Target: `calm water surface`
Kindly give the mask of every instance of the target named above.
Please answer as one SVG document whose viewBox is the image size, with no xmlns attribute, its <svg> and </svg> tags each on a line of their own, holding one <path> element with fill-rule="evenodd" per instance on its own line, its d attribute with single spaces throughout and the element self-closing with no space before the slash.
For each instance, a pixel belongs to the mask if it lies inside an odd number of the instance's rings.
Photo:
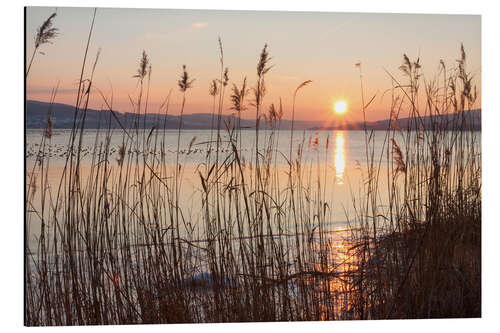
<svg viewBox="0 0 500 333">
<path fill-rule="evenodd" d="M 361 131 L 294 131 L 293 136 L 293 156 L 297 156 L 300 146 L 303 177 L 310 177 L 311 184 L 320 179 L 324 197 L 332 211 L 330 223 L 342 229 L 348 220 L 352 220 L 354 214 L 353 199 L 362 195 L 359 191 L 366 175 L 366 162 L 365 133 Z M 149 137 L 150 148 L 156 144 L 158 153 L 161 142 L 165 142 L 165 160 L 168 167 L 174 169 L 176 159 L 178 131 L 174 130 L 156 131 L 149 136 L 149 132 L 129 133 L 132 138 L 139 138 L 133 142 L 127 141 L 129 137 L 123 130 L 113 130 L 108 138 L 104 131 L 86 130 L 82 136 L 81 165 L 81 177 L 84 184 L 93 159 L 99 161 L 99 153 L 104 147 L 109 137 L 110 146 L 110 178 L 116 177 L 116 172 L 119 168 L 118 161 L 118 151 L 123 142 L 127 142 L 128 153 L 142 152 L 142 141 Z M 210 142 L 216 136 L 209 130 L 183 130 L 180 137 L 179 162 L 182 166 L 181 209 L 195 223 L 201 220 L 201 196 L 202 192 L 198 169 L 202 167 L 208 156 L 214 163 L 216 153 L 213 145 L 209 154 Z M 59 185 L 66 161 L 68 143 L 70 139 L 71 130 L 54 130 L 53 136 L 48 140 L 44 158 L 48 159 L 49 167 L 47 172 L 49 193 L 53 196 Z M 274 155 L 272 164 L 276 168 L 280 184 L 286 184 L 288 167 L 287 161 L 290 151 L 291 131 L 261 131 L 259 135 L 260 152 L 272 140 L 277 143 L 278 153 Z M 26 130 L 26 152 L 27 184 L 37 161 L 38 155 L 43 136 L 43 130 Z M 255 160 L 255 130 L 242 130 L 240 156 L 248 162 Z M 375 159 L 380 162 L 381 171 L 385 172 L 388 166 L 386 156 L 387 144 L 384 132 L 373 132 L 374 152 Z M 219 159 L 221 161 L 230 154 L 227 135 L 223 135 Z M 35 209 L 40 209 L 39 201 L 36 195 L 33 204 Z M 385 177 L 380 177 L 379 188 L 384 189 Z M 381 203 L 387 197 L 382 189 L 380 196 Z M 155 158 L 154 152 L 146 152 L 149 158 Z M 38 229 L 32 227 L 34 236 Z M 35 227 L 37 218 L 33 216 Z M 35 171 L 35 180 L 39 178 Z"/>
</svg>

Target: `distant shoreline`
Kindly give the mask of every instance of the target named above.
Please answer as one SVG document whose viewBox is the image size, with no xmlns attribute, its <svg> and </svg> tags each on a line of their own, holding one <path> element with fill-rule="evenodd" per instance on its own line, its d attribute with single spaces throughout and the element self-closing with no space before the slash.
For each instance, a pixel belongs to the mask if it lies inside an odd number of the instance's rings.
<svg viewBox="0 0 500 333">
<path fill-rule="evenodd" d="M 140 114 L 138 122 L 136 113 L 121 113 L 117 111 L 101 110 L 88 109 L 86 113 L 85 128 L 90 129 L 106 128 L 119 129 L 133 129 L 137 127 L 141 129 L 150 129 L 154 127 L 158 129 L 178 129 L 180 119 L 179 115 L 167 115 L 154 113 Z M 73 126 L 75 106 L 58 103 L 51 104 L 46 102 L 26 100 L 26 129 L 45 129 L 49 109 L 53 129 L 71 129 Z M 390 128 L 391 119 L 375 121 L 346 123 L 336 126 L 328 124 L 324 127 L 324 122 L 299 120 L 294 121 L 293 126 L 294 130 L 335 130 L 356 131 L 363 130 L 384 131 Z M 457 121 L 457 114 L 444 114 L 431 117 L 425 115 L 418 124 L 408 118 L 402 118 L 397 120 L 397 127 L 401 129 L 423 130 L 431 130 L 434 122 L 450 122 L 450 128 L 457 128 L 453 123 Z M 193 113 L 183 115 L 182 128 L 186 130 L 210 130 L 212 122 L 212 113 Z M 481 108 L 476 110 L 464 111 L 464 129 L 469 129 L 481 132 Z M 221 128 L 225 128 L 226 122 L 240 123 L 242 129 L 255 129 L 255 120 L 241 118 L 240 121 L 236 115 L 221 115 Z M 292 120 L 281 119 L 279 130 L 290 130 L 292 126 Z M 259 124 L 261 130 L 270 129 L 269 124 L 262 119 Z M 217 125 L 211 128 L 217 130 Z"/>
</svg>

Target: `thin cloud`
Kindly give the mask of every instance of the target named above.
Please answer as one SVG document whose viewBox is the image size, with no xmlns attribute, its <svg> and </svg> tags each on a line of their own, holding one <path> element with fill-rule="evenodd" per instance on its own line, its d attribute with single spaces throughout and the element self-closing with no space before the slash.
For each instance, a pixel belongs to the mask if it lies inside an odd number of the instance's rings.
<svg viewBox="0 0 500 333">
<path fill-rule="evenodd" d="M 191 27 L 194 29 L 199 29 L 204 28 L 209 25 L 208 24 L 207 22 L 196 22 L 191 25 Z"/>
</svg>

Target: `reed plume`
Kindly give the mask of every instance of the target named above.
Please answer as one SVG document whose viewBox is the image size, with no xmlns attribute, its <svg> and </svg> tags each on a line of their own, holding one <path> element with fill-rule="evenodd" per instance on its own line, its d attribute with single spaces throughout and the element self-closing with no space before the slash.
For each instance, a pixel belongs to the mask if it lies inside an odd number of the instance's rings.
<svg viewBox="0 0 500 333">
<path fill-rule="evenodd" d="M 182 76 L 181 74 L 181 79 L 178 80 L 178 84 L 180 91 L 184 93 L 185 92 L 190 88 L 191 88 L 193 83 L 196 80 L 194 79 L 190 79 L 186 69 L 186 65 L 183 65 Z"/>
<path fill-rule="evenodd" d="M 148 73 L 148 69 L 150 68 L 150 63 L 149 58 L 145 50 L 143 50 L 137 71 L 137 73 L 132 77 L 137 78 L 141 81 L 145 78 Z"/>
<path fill-rule="evenodd" d="M 209 89 L 209 95 L 213 97 L 215 97 L 218 93 L 218 87 L 217 80 L 215 79 L 211 81 Z"/>
<path fill-rule="evenodd" d="M 44 44 L 51 43 L 54 38 L 57 37 L 59 29 L 54 27 L 53 26 L 53 20 L 56 16 L 56 13 L 53 13 L 43 22 L 41 26 L 37 29 L 34 41 L 35 41 L 33 54 L 32 54 L 27 71 L 25 76 L 27 77 L 29 73 L 32 64 L 36 53 L 40 46 Z"/>
<path fill-rule="evenodd" d="M 238 116 L 241 111 L 247 110 L 244 104 L 244 100 L 247 93 L 246 82 L 246 77 L 245 77 L 242 84 L 241 89 L 235 84 L 233 84 L 232 91 L 232 95 L 230 96 L 232 103 L 231 111 L 232 110 L 234 110 L 238 112 Z"/>
</svg>

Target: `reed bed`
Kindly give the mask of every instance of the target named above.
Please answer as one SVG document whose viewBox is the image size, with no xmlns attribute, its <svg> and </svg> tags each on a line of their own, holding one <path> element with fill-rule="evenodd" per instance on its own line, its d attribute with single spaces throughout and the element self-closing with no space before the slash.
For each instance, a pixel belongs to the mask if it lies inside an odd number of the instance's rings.
<svg viewBox="0 0 500 333">
<path fill-rule="evenodd" d="M 469 127 L 468 111 L 474 107 L 475 95 L 463 49 L 457 69 L 442 68 L 435 80 L 425 82 L 421 93 L 420 61 L 412 62 L 405 55 L 402 67 L 407 82 L 398 82 L 393 75 L 391 125 L 385 133 L 383 155 L 374 155 L 374 133 L 365 129 L 366 161 L 360 161 L 367 173 L 358 193 L 351 198 L 356 215 L 348 217 L 350 224 L 339 243 L 331 227 L 333 198 L 326 196 L 326 188 L 333 185 L 319 161 L 303 161 L 303 150 L 310 149 L 321 155 L 318 145 L 329 145 L 303 136 L 300 145 L 293 146 L 293 129 L 290 138 L 280 135 L 280 122 L 283 116 L 295 116 L 295 100 L 311 81 L 304 81 L 294 92 L 291 115 L 278 102 L 264 110 L 265 79 L 272 67 L 267 44 L 257 60 L 255 85 L 249 90 L 246 77 L 240 87 L 233 85 L 230 105 L 224 105 L 230 75 L 224 61 L 223 44 L 219 38 L 220 74 L 211 84 L 209 97 L 213 100 L 211 141 L 198 144 L 194 137 L 187 148 L 179 144 L 184 133 L 180 119 L 175 160 L 166 153 L 165 121 L 159 121 L 150 129 L 143 125 L 149 110 L 149 92 L 152 70 L 147 53 L 143 51 L 137 72 L 139 91 L 130 101 L 136 115 L 128 128 L 121 123 L 122 144 L 118 150 L 118 158 L 111 157 L 110 137 L 117 134 L 111 129 L 112 111 L 96 134 L 87 176 L 82 175 L 81 155 L 86 113 L 90 94 L 99 94 L 107 110 L 113 110 L 112 98 L 92 86 L 93 74 L 98 67 L 98 55 L 89 69 L 85 51 L 72 129 L 58 188 L 48 186 L 49 157 L 45 154 L 51 138 L 50 112 L 35 164 L 26 176 L 26 235 L 36 234 L 35 249 L 25 239 L 25 324 L 29 326 L 325 320 L 404 318 L 478 317 L 481 313 L 481 168 L 480 134 Z M 206 160 L 196 168 L 202 209 L 198 220 L 182 208 L 184 172 L 181 150 L 190 151 L 195 145 L 206 147 Z M 222 121 L 222 112 L 231 106 L 236 113 L 255 111 L 255 140 L 250 161 L 241 156 L 243 138 L 239 121 Z M 184 65 L 177 85 L 182 95 L 181 115 L 189 97 L 189 88 L 195 83 Z M 287 159 L 287 181 L 283 182 L 276 159 Z M 399 128 L 397 119 L 405 111 L 412 119 L 406 128 Z M 169 114 L 170 93 L 156 113 Z M 289 152 L 278 152 L 279 140 L 290 140 Z M 262 121 L 268 122 L 271 131 L 259 132 Z M 388 192 L 388 201 L 381 201 L 381 191 Z M 92 39 L 93 20 L 86 48 Z M 430 116 L 431 124 L 423 122 L 423 116 Z M 390 168 L 380 167 L 385 160 Z"/>
<path fill-rule="evenodd" d="M 479 317 L 481 313 L 481 149 L 480 136 L 474 127 L 477 122 L 478 113 L 466 112 L 473 109 L 478 95 L 472 77 L 466 70 L 466 54 L 462 44 L 457 67 L 449 70 L 441 60 L 439 73 L 431 80 L 422 80 L 420 60 L 412 61 L 405 55 L 400 69 L 404 74 L 405 82 L 399 82 L 388 72 L 394 84 L 390 91 L 392 95 L 391 124 L 385 135 L 385 157 L 391 164 L 386 175 L 380 174 L 379 164 L 381 158 L 373 155 L 372 133 L 367 133 L 367 152 L 368 174 L 360 199 L 356 204 L 359 213 L 357 219 L 362 226 L 356 236 L 364 240 L 351 248 L 364 276 L 358 291 L 357 309 L 361 318 L 373 319 L 384 318 L 448 318 Z M 406 128 L 398 127 L 398 116 L 404 110 L 409 112 L 410 118 Z M 381 203 L 379 199 L 381 190 L 389 194 L 388 205 Z M 380 177 L 386 177 L 387 188 L 379 188 Z M 418 92 L 423 81 L 424 93 Z"/>
</svg>

